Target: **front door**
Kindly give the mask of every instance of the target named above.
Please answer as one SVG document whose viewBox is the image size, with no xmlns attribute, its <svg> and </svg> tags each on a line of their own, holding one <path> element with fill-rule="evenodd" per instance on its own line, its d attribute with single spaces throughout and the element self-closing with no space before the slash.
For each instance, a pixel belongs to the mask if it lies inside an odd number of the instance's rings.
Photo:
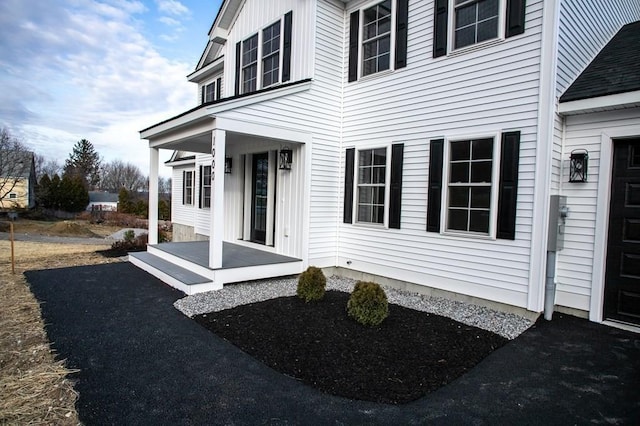
<svg viewBox="0 0 640 426">
<path fill-rule="evenodd" d="M 640 138 L 614 140 L 614 159 L 612 179 L 609 227 L 608 239 L 604 307 L 605 319 L 611 319 L 631 323 L 640 324 Z"/>
<path fill-rule="evenodd" d="M 262 244 L 266 242 L 267 217 L 268 195 L 268 153 L 253 154 L 252 169 L 252 191 L 251 214 L 251 241 Z"/>
</svg>

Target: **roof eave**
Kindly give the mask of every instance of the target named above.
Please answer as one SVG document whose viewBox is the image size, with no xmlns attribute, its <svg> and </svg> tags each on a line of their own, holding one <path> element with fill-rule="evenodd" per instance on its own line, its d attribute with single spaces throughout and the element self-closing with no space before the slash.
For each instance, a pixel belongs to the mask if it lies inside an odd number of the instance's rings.
<svg viewBox="0 0 640 426">
<path fill-rule="evenodd" d="M 572 115 L 596 112 L 630 108 L 640 107 L 640 90 L 623 93 L 564 102 L 560 102 L 558 108 L 559 115 Z"/>
</svg>

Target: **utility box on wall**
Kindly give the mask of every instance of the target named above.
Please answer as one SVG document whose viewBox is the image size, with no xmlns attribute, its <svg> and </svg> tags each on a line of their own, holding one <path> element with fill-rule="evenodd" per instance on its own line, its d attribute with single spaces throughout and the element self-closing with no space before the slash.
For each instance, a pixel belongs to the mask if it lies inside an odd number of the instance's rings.
<svg viewBox="0 0 640 426">
<path fill-rule="evenodd" d="M 550 199 L 550 205 L 549 226 L 547 251 L 561 251 L 564 247 L 565 220 L 568 215 L 567 199 L 566 196 L 552 195 Z"/>
</svg>

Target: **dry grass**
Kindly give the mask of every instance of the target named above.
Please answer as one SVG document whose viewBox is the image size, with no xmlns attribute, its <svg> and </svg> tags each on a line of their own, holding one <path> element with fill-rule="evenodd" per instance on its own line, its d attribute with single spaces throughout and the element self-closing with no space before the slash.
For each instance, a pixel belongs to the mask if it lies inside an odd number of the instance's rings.
<svg viewBox="0 0 640 426">
<path fill-rule="evenodd" d="M 0 424 L 30 424 L 75 425 L 79 423 L 75 405 L 77 395 L 73 388 L 73 383 L 66 377 L 71 371 L 65 368 L 64 361 L 56 361 L 45 333 L 39 305 L 30 291 L 22 273 L 26 270 L 43 269 L 113 262 L 119 259 L 107 259 L 94 252 L 99 249 L 105 249 L 104 245 L 78 245 L 25 242 L 16 242 L 16 275 L 11 275 L 10 254 L 10 242 L 0 240 L 0 336 Z"/>
<path fill-rule="evenodd" d="M 93 224 L 88 221 L 84 220 L 45 221 L 37 220 L 20 219 L 14 222 L 14 232 L 39 235 L 74 237 L 105 237 L 110 235 L 121 229 L 122 226 L 107 225 L 101 224 Z"/>
</svg>

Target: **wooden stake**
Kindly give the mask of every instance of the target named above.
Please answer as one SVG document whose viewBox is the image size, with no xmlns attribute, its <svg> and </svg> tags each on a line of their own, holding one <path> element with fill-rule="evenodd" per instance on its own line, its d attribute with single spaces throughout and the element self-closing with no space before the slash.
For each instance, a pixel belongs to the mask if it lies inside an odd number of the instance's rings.
<svg viewBox="0 0 640 426">
<path fill-rule="evenodd" d="M 12 274 L 15 274 L 15 265 L 14 244 L 14 226 L 13 222 L 10 222 L 10 235 L 11 255 L 11 266 Z"/>
</svg>

